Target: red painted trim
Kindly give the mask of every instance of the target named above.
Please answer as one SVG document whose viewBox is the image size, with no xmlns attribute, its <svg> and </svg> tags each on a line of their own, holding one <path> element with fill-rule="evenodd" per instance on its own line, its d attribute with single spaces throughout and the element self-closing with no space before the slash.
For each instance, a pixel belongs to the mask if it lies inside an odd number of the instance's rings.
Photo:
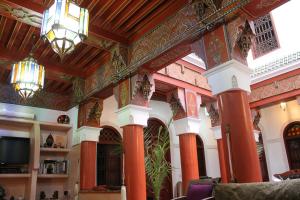
<svg viewBox="0 0 300 200">
<path fill-rule="evenodd" d="M 300 68 L 277 76 L 271 78 L 257 83 L 251 85 L 251 88 L 252 90 L 257 88 L 262 87 L 266 85 L 272 84 L 273 82 L 282 80 L 288 78 L 295 76 L 300 74 Z M 298 63 L 297 65 L 299 65 Z"/>
<path fill-rule="evenodd" d="M 208 96 L 209 97 L 214 98 L 210 90 L 209 90 L 195 86 L 189 83 L 176 79 L 169 77 L 166 76 L 161 74 L 155 73 L 153 76 L 154 80 L 160 81 L 168 84 L 173 85 L 176 87 L 188 89 L 194 91 L 199 94 L 202 95 Z"/>
<path fill-rule="evenodd" d="M 293 91 L 281 94 L 264 99 L 255 102 L 251 102 L 250 105 L 251 110 L 253 108 L 269 105 L 267 104 L 272 104 L 277 103 L 284 100 L 300 95 L 300 89 L 298 89 Z"/>
<path fill-rule="evenodd" d="M 188 62 L 189 61 L 186 61 L 181 59 L 175 62 L 179 64 L 180 64 L 191 70 L 195 71 L 201 74 L 205 72 L 206 70 L 200 67 Z"/>
</svg>

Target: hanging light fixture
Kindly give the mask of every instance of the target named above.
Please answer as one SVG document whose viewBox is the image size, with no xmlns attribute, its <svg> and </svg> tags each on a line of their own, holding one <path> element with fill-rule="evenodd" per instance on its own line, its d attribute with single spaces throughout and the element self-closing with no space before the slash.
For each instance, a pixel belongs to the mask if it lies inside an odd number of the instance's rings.
<svg viewBox="0 0 300 200">
<path fill-rule="evenodd" d="M 71 0 L 55 0 L 54 4 L 50 8 L 44 12 L 41 30 L 41 37 L 48 40 L 51 44 L 52 48 L 62 59 L 64 55 L 71 53 L 75 48 L 75 46 L 86 38 L 87 38 L 88 33 L 89 13 L 87 9 L 81 8 L 77 5 Z"/>
<path fill-rule="evenodd" d="M 43 66 L 38 64 L 36 60 L 33 57 L 31 53 L 28 57 L 21 61 L 13 65 L 13 68 L 11 78 L 11 83 L 16 91 L 20 94 L 21 97 L 25 99 L 30 98 L 34 95 L 34 93 L 43 88 L 44 82 L 45 71 Z"/>
</svg>

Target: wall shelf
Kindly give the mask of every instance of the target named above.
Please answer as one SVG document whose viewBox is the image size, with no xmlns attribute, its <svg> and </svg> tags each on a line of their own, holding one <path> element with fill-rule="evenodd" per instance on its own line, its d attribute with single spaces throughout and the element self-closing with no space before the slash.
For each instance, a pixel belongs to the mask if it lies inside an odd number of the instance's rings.
<svg viewBox="0 0 300 200">
<path fill-rule="evenodd" d="M 47 148 L 41 147 L 40 150 L 41 152 L 48 153 L 66 153 L 70 152 L 70 149 L 62 148 Z"/>
<path fill-rule="evenodd" d="M 27 178 L 31 177 L 31 174 L 27 173 L 22 174 L 24 173 L 21 173 L 17 174 L 0 174 L 0 178 Z"/>
<path fill-rule="evenodd" d="M 41 130 L 56 131 L 61 131 L 65 132 L 70 130 L 71 128 L 72 130 L 72 125 L 68 124 L 60 124 L 56 123 L 44 122 L 40 122 L 39 121 Z"/>
<path fill-rule="evenodd" d="M 47 179 L 45 178 L 50 179 L 65 178 L 68 178 L 68 175 L 66 174 L 38 174 L 37 178 L 42 178 Z"/>
</svg>

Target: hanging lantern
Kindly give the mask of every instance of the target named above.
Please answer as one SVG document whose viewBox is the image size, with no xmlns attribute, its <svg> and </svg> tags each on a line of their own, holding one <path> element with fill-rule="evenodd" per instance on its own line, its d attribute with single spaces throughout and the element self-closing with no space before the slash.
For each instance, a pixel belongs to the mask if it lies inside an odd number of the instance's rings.
<svg viewBox="0 0 300 200">
<path fill-rule="evenodd" d="M 29 98 L 33 96 L 35 92 L 43 88 L 44 82 L 45 71 L 43 66 L 38 64 L 36 60 L 30 54 L 30 56 L 19 62 L 13 65 L 13 68 L 11 78 L 11 83 L 16 91 L 25 99 Z"/>
<path fill-rule="evenodd" d="M 52 48 L 62 59 L 64 55 L 71 53 L 75 48 L 75 46 L 86 38 L 87 38 L 88 33 L 89 13 L 87 9 L 81 8 L 72 1 L 70 0 L 55 0 L 54 4 L 50 8 L 44 12 L 41 30 L 41 37 L 48 40 L 51 44 Z"/>
</svg>

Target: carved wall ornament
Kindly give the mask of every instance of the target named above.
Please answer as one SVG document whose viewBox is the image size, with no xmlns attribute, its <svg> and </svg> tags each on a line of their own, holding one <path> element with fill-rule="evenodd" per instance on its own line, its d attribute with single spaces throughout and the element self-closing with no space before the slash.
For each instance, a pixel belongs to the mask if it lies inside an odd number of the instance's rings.
<svg viewBox="0 0 300 200">
<path fill-rule="evenodd" d="M 238 88 L 238 81 L 236 76 L 234 74 L 232 77 L 232 88 Z"/>
<path fill-rule="evenodd" d="M 173 113 L 173 117 L 174 116 L 181 111 L 184 111 L 183 105 L 181 103 L 180 99 L 175 97 L 173 93 L 169 101 L 170 106 Z"/>
<path fill-rule="evenodd" d="M 132 99 L 133 99 L 138 95 L 142 96 L 144 100 L 145 100 L 149 101 L 155 89 L 154 81 L 152 76 L 147 74 L 138 74 L 133 77 L 132 78 L 132 91 L 133 91 L 132 95 Z"/>
<path fill-rule="evenodd" d="M 217 11 L 221 6 L 223 0 L 193 0 L 192 2 L 193 8 L 194 8 L 197 15 L 199 21 L 203 20 L 203 18 L 209 14 L 209 13 Z"/>
<path fill-rule="evenodd" d="M 111 54 L 112 54 L 111 60 L 111 64 L 114 70 L 114 82 L 116 82 L 120 80 L 121 72 L 127 68 L 128 55 L 128 51 L 127 48 L 120 45 L 118 45 L 112 50 Z"/>
<path fill-rule="evenodd" d="M 260 121 L 261 117 L 260 111 L 256 111 L 256 115 L 254 116 L 253 125 L 253 126 L 255 130 L 259 130 L 260 132 L 260 129 L 258 125 Z"/>
<path fill-rule="evenodd" d="M 101 103 L 100 105 L 98 101 L 96 101 L 94 105 L 90 110 L 88 116 L 88 122 L 97 121 L 95 122 L 100 122 L 101 115 L 102 115 L 103 106 Z"/>
<path fill-rule="evenodd" d="M 220 117 L 218 111 L 213 105 L 214 104 L 211 104 L 208 110 L 209 116 L 211 120 L 211 123 L 212 127 L 219 126 L 220 124 Z"/>
<path fill-rule="evenodd" d="M 247 20 L 246 21 L 244 27 L 240 27 L 240 33 L 237 40 L 237 45 L 239 48 L 241 54 L 246 60 L 249 50 L 251 49 L 252 43 L 252 39 L 255 35 L 255 33 L 254 31 Z"/>
<path fill-rule="evenodd" d="M 29 24 L 36 27 L 40 27 L 42 22 L 42 15 L 39 13 L 31 12 L 27 10 L 20 7 L 18 8 L 14 8 L 9 5 L 5 4 L 4 2 L 0 2 L 0 10 L 4 11 L 18 20 L 24 23 Z"/>
<path fill-rule="evenodd" d="M 81 78 L 77 77 L 75 77 L 75 79 L 74 77 L 72 81 L 73 97 L 73 101 L 74 103 L 78 103 L 82 101 L 83 100 L 85 95 L 84 92 L 85 84 L 85 80 Z"/>
</svg>

